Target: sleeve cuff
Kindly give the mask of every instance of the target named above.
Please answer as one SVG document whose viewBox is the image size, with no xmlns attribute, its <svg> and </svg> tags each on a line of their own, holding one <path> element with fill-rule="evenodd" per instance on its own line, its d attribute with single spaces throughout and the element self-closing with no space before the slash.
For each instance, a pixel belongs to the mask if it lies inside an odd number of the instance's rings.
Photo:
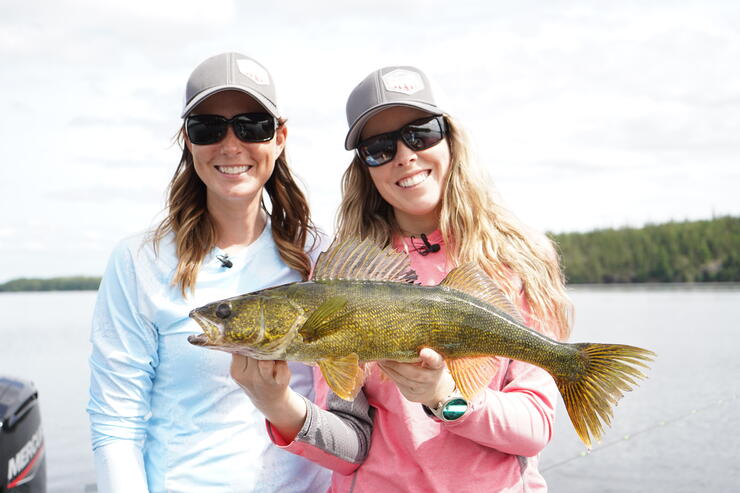
<svg viewBox="0 0 740 493">
<path fill-rule="evenodd" d="M 312 402 L 308 398 L 301 394 L 297 394 L 305 401 L 306 407 L 306 416 L 303 425 L 296 435 L 295 439 L 292 442 L 285 439 L 269 420 L 265 420 L 267 431 L 271 440 L 276 446 L 284 448 L 289 447 L 289 446 L 307 435 L 314 417 L 316 411 Z"/>
</svg>

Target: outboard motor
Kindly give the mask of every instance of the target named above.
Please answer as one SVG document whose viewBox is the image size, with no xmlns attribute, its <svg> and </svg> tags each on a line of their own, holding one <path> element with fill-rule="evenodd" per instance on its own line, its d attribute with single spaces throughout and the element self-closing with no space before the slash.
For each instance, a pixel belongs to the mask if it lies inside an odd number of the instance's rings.
<svg viewBox="0 0 740 493">
<path fill-rule="evenodd" d="M 0 376 L 0 493 L 46 493 L 46 469 L 44 443 L 37 391 L 33 383 L 15 378 Z"/>
</svg>

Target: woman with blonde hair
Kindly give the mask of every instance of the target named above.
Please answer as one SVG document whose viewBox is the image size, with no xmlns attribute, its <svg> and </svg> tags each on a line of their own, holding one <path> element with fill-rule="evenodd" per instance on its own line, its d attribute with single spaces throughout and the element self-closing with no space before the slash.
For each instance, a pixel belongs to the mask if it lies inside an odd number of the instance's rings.
<svg viewBox="0 0 740 493">
<path fill-rule="evenodd" d="M 277 107 L 273 81 L 267 70 L 255 59 L 236 53 L 225 53 L 209 58 L 196 67 L 188 79 L 181 131 L 182 155 L 169 186 L 166 217 L 153 232 L 128 237 L 115 248 L 100 286 L 93 321 L 89 413 L 99 492 L 291 492 L 324 491 L 328 484 L 329 472 L 306 460 L 278 449 L 265 436 L 263 419 L 229 375 L 230 360 L 227 354 L 200 350 L 187 343 L 187 336 L 201 332 L 187 314 L 194 308 L 212 300 L 308 278 L 319 237 L 311 222 L 307 202 L 292 176 L 285 154 L 287 127 Z M 292 366 L 291 388 L 311 399 L 314 393 L 311 369 L 299 364 Z"/>
<path fill-rule="evenodd" d="M 483 491 L 546 491 L 546 484 L 537 469 L 537 456 L 551 438 L 557 389 L 553 379 L 541 368 L 519 361 L 498 359 L 499 369 L 487 388 L 470 402 L 461 397 L 441 355 L 425 347 L 417 364 L 383 361 L 370 370 L 360 393 L 353 402 L 344 401 L 329 390 L 323 408 L 295 396 L 285 383 L 289 370 L 284 362 L 259 362 L 235 355 L 231 371 L 269 421 L 270 438 L 278 445 L 334 470 L 331 492 L 398 491 L 414 492 Z M 529 326 L 560 340 L 567 339 L 570 327 L 570 305 L 555 250 L 548 238 L 525 227 L 498 203 L 472 161 L 470 147 L 458 123 L 436 105 L 427 76 L 415 67 L 384 67 L 370 74 L 352 92 L 347 103 L 349 130 L 344 146 L 357 152 L 343 179 L 343 196 L 338 216 L 338 238 L 369 238 L 407 253 L 421 284 L 438 284 L 453 267 L 471 261 L 481 266 L 522 313 Z"/>
</svg>

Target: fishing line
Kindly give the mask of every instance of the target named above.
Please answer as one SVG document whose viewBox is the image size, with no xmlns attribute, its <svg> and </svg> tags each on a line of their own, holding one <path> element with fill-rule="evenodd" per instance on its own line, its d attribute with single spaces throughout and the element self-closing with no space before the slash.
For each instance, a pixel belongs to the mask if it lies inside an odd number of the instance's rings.
<svg viewBox="0 0 740 493">
<path fill-rule="evenodd" d="M 579 454 L 555 463 L 546 467 L 540 468 L 541 473 L 554 469 L 578 459 L 583 458 L 605 449 L 632 439 L 637 436 L 645 434 L 665 427 L 710 409 L 715 409 L 719 406 L 726 405 L 738 398 L 738 394 L 736 393 L 727 397 L 715 400 L 703 407 L 693 409 L 688 412 L 668 420 L 662 420 L 652 425 L 632 433 L 624 434 L 621 439 L 616 439 L 606 443 L 598 442 L 599 446 L 594 448 L 589 451 L 584 451 Z"/>
</svg>

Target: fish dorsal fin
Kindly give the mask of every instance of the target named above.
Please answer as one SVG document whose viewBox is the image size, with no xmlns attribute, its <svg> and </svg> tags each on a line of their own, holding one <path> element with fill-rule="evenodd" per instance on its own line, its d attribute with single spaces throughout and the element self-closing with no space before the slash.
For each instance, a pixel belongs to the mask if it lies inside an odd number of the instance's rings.
<svg viewBox="0 0 740 493">
<path fill-rule="evenodd" d="M 511 302 L 497 285 L 477 264 L 471 263 L 467 263 L 450 271 L 445 278 L 439 285 L 452 288 L 491 304 L 504 314 L 509 316 L 515 322 L 524 325 L 525 323 L 519 311 Z"/>
<path fill-rule="evenodd" d="M 410 266 L 408 255 L 402 252 L 397 252 L 391 245 L 381 249 L 372 239 L 361 240 L 354 238 L 346 240 L 335 239 L 329 249 L 319 255 L 312 278 L 315 281 L 340 280 L 370 280 L 404 282 L 413 282 L 416 278 L 416 273 Z"/>
<path fill-rule="evenodd" d="M 482 356 L 480 357 L 472 357 L 452 359 L 446 360 L 446 364 L 455 383 L 457 388 L 466 399 L 470 400 L 483 389 L 488 386 L 500 367 L 500 362 L 498 358 L 489 356 Z"/>
<path fill-rule="evenodd" d="M 304 342 L 309 343 L 313 342 L 319 339 L 323 336 L 335 331 L 338 328 L 336 324 L 331 323 L 341 311 L 347 303 L 347 298 L 342 296 L 334 296 L 323 302 L 319 307 L 314 310 L 299 330 L 299 333 L 302 337 Z"/>
<path fill-rule="evenodd" d="M 353 400 L 364 383 L 365 373 L 363 369 L 359 366 L 358 354 L 352 353 L 346 356 L 335 358 L 333 357 L 321 359 L 317 362 L 324 378 L 329 386 L 336 395 L 345 400 Z"/>
</svg>

